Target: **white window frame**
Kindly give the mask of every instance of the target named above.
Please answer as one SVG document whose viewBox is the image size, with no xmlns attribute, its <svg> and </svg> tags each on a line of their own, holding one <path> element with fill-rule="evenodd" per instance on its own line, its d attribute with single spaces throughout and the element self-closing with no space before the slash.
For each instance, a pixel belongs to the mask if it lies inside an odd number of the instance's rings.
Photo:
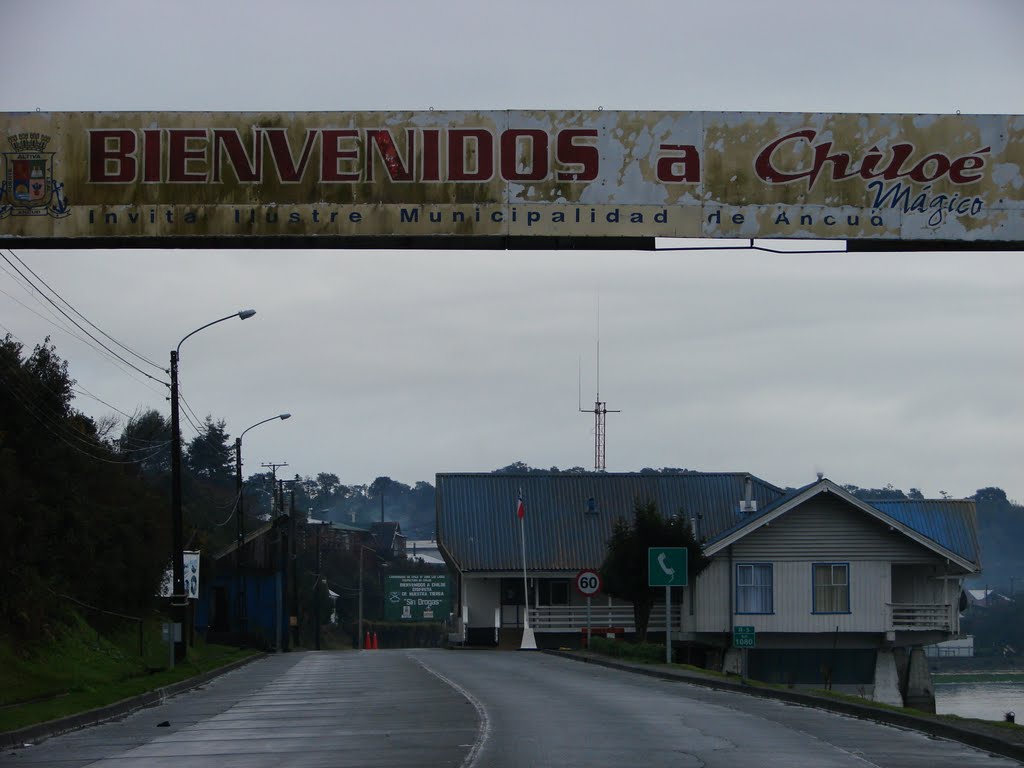
<svg viewBox="0 0 1024 768">
<path fill-rule="evenodd" d="M 846 562 L 817 562 L 812 564 L 812 614 L 850 614 L 850 564 Z M 828 581 L 819 583 L 818 579 L 819 569 L 828 568 Z"/>
<path fill-rule="evenodd" d="M 773 591 L 774 585 L 773 563 L 767 562 L 748 562 L 744 563 L 736 563 L 736 581 L 735 596 L 736 614 L 758 614 L 762 615 L 774 613 Z M 763 577 L 767 574 L 766 583 Z"/>
</svg>

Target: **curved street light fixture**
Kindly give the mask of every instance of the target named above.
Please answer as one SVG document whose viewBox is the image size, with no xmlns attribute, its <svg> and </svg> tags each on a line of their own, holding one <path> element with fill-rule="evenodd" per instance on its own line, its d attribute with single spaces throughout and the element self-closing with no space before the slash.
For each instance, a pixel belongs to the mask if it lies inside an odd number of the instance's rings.
<svg viewBox="0 0 1024 768">
<path fill-rule="evenodd" d="M 235 440 L 236 496 L 236 509 L 237 513 L 235 567 L 236 593 L 236 618 L 238 623 L 239 631 L 244 632 L 247 615 L 244 610 L 245 604 L 245 599 L 241 576 L 241 561 L 244 538 L 244 497 L 241 454 L 242 440 L 247 432 L 263 424 L 277 420 L 285 420 L 291 417 L 291 413 L 283 413 L 262 420 L 244 429 Z"/>
<path fill-rule="evenodd" d="M 171 403 L 171 419 L 172 443 L 171 448 L 172 502 L 172 558 L 173 580 L 171 606 L 178 609 L 178 618 L 183 620 L 187 601 L 184 583 L 183 541 L 182 500 L 181 457 L 182 450 L 179 418 L 178 363 L 182 344 L 193 335 L 213 325 L 237 317 L 243 321 L 257 314 L 254 309 L 245 309 L 210 322 L 192 331 L 182 338 L 175 349 L 170 353 Z M 180 659 L 184 657 L 184 644 L 176 645 L 176 657 Z"/>
</svg>

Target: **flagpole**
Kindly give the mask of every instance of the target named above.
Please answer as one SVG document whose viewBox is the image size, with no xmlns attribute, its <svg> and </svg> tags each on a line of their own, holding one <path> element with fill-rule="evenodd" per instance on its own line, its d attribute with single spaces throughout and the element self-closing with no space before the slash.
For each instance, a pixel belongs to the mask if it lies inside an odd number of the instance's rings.
<svg viewBox="0 0 1024 768">
<path fill-rule="evenodd" d="M 524 627 L 520 650 L 536 650 L 537 647 L 533 631 L 529 624 L 529 593 L 526 564 L 525 533 L 525 516 L 521 490 L 520 488 L 517 506 L 517 513 L 520 523 L 521 545 L 523 569 L 525 610 L 524 615 Z"/>
</svg>

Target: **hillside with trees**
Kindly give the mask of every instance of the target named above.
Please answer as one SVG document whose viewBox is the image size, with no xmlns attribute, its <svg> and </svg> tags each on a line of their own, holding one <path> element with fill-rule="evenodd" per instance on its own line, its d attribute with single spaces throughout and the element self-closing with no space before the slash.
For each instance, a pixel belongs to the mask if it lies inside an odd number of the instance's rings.
<svg viewBox="0 0 1024 768">
<path fill-rule="evenodd" d="M 98 424 L 71 407 L 76 382 L 48 339 L 29 352 L 9 335 L 0 340 L 0 498 L 0 526 L 4 533 L 0 547 L 0 631 L 21 638 L 44 638 L 51 634 L 53 617 L 61 614 L 60 608 L 75 600 L 138 616 L 151 610 L 164 561 L 153 552 L 170 552 L 165 495 L 141 478 L 140 466 L 162 448 L 159 442 L 120 443 L 111 437 L 109 424 Z"/>
</svg>

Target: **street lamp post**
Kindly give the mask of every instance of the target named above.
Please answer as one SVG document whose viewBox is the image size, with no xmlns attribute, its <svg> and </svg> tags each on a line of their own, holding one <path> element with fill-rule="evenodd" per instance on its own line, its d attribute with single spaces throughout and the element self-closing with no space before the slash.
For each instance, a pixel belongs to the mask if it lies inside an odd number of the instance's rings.
<svg viewBox="0 0 1024 768">
<path fill-rule="evenodd" d="M 171 605 L 183 625 L 188 599 L 184 583 L 181 456 L 182 449 L 179 416 L 178 367 L 181 346 L 191 336 L 215 324 L 237 317 L 243 320 L 256 315 L 255 310 L 246 309 L 210 322 L 194 330 L 181 339 L 176 348 L 170 354 L 171 404 L 171 420 L 172 442 L 171 448 L 172 512 L 172 560 L 173 582 L 171 600 Z M 176 659 L 182 660 L 185 655 L 184 632 L 183 640 L 175 646 Z"/>
<path fill-rule="evenodd" d="M 285 420 L 291 417 L 291 413 L 283 413 L 265 419 L 254 424 L 242 431 L 235 441 L 236 495 L 237 522 L 236 529 L 237 534 L 236 543 L 235 569 L 236 587 L 236 616 L 239 632 L 245 633 L 247 622 L 245 608 L 245 600 L 241 577 L 242 553 L 244 538 L 244 497 L 241 454 L 242 440 L 247 432 L 263 424 L 276 420 Z"/>
</svg>

